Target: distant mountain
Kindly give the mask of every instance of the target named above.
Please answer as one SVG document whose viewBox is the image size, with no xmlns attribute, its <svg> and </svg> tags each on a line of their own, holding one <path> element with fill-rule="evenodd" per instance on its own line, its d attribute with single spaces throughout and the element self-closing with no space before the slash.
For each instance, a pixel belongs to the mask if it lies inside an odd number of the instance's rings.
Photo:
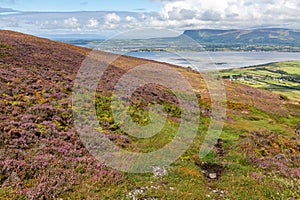
<svg viewBox="0 0 300 200">
<path fill-rule="evenodd" d="M 186 30 L 181 37 L 184 36 L 188 36 L 199 42 L 206 44 L 210 44 L 239 45 L 292 45 L 290 46 L 300 45 L 300 30 L 295 30 L 279 28 L 268 28 L 266 29 L 240 30 L 232 29 L 234 30 L 222 30 L 210 29 L 190 30 Z"/>
<path fill-rule="evenodd" d="M 0 13 L 8 13 L 15 12 L 17 11 L 10 8 L 6 8 L 0 7 Z"/>
</svg>

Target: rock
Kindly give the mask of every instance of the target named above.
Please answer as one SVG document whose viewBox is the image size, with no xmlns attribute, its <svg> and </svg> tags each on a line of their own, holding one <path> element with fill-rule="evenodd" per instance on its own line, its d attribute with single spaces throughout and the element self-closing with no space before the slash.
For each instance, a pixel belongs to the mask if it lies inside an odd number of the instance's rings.
<svg viewBox="0 0 300 200">
<path fill-rule="evenodd" d="M 215 173 L 209 173 L 208 176 L 210 179 L 217 179 L 217 174 Z"/>
<path fill-rule="evenodd" d="M 153 167 L 153 173 L 155 177 L 159 177 L 160 178 L 164 177 L 167 173 L 167 171 L 165 167 Z"/>
<path fill-rule="evenodd" d="M 217 180 L 221 175 L 225 169 L 226 168 L 222 165 L 214 163 L 203 163 L 199 164 L 195 163 L 200 167 L 200 169 L 203 174 L 204 175 L 208 178 L 212 180 Z"/>
</svg>

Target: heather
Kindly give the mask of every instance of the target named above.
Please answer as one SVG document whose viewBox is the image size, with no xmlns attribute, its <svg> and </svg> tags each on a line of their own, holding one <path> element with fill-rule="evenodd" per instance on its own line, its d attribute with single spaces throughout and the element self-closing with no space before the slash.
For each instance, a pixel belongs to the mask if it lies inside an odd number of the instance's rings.
<svg viewBox="0 0 300 200">
<path fill-rule="evenodd" d="M 8 31 L 0 31 L 0 144 L 0 199 L 7 199 L 299 199 L 300 146 L 299 139 L 300 105 L 296 99 L 286 99 L 275 93 L 224 80 L 227 94 L 225 125 L 222 134 L 213 150 L 203 158 L 199 158 L 198 154 L 211 120 L 212 111 L 211 100 L 204 81 L 199 72 L 166 64 L 180 72 L 189 81 L 196 92 L 201 113 L 198 132 L 193 142 L 186 152 L 170 166 L 161 167 L 153 166 L 153 172 L 142 174 L 131 174 L 112 169 L 95 159 L 86 148 L 74 126 L 72 104 L 72 93 L 77 72 L 82 62 L 90 50 Z M 145 139 L 134 138 L 120 128 L 121 123 L 115 121 L 111 111 L 112 90 L 119 80 L 128 70 L 151 61 L 126 57 L 122 57 L 112 62 L 100 80 L 95 99 L 95 109 L 101 130 L 113 143 L 126 150 L 136 152 L 150 152 L 163 147 L 173 139 L 177 132 L 182 111 L 175 96 L 168 88 L 153 84 L 138 88 L 130 98 L 129 111 L 135 123 L 142 125 L 149 124 L 148 107 L 156 103 L 163 105 L 167 115 L 166 124 L 157 136 Z M 112 55 L 105 53 L 99 53 L 104 59 Z"/>
<path fill-rule="evenodd" d="M 72 80 L 80 62 L 83 58 L 83 54 L 77 53 L 70 48 L 65 51 L 55 45 L 45 46 L 32 38 L 27 42 L 22 38 L 17 37 L 13 40 L 1 36 L 1 55 L 6 54 L 0 58 L 1 88 L 1 99 L 0 103 L 1 111 L 0 137 L 1 157 L 0 169 L 1 169 L 0 183 L 5 187 L 11 188 L 16 196 L 22 196 L 32 199 L 49 199 L 54 198 L 86 180 L 100 182 L 104 185 L 119 183 L 123 178 L 121 173 L 110 169 L 101 164 L 90 155 L 81 142 L 79 137 L 72 125 L 71 92 L 72 86 Z M 12 180 L 12 174 L 16 176 L 16 180 Z M 3 42 L 10 44 L 3 46 Z"/>
</svg>

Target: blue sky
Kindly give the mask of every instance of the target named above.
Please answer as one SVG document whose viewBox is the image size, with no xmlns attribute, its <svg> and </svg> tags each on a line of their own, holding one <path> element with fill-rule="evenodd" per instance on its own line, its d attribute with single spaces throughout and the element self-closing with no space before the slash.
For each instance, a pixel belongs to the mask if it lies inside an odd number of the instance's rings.
<svg viewBox="0 0 300 200">
<path fill-rule="evenodd" d="M 16 10 L 29 11 L 57 11 L 61 12 L 78 11 L 97 11 L 101 10 L 112 11 L 159 11 L 160 7 L 159 2 L 155 1 L 145 0 L 0 0 L 0 7 L 8 7 Z"/>
<path fill-rule="evenodd" d="M 167 29 L 181 32 L 187 29 L 248 29 L 260 27 L 269 28 L 285 28 L 300 29 L 300 0 L 44 0 L 0 0 L 0 29 L 12 30 L 41 36 L 50 35 L 56 35 L 73 34 L 86 36 L 87 35 L 94 35 L 101 37 L 106 37 L 126 31 L 145 28 L 156 29 Z M 21 11 L 19 13 L 11 12 L 13 10 Z"/>
</svg>

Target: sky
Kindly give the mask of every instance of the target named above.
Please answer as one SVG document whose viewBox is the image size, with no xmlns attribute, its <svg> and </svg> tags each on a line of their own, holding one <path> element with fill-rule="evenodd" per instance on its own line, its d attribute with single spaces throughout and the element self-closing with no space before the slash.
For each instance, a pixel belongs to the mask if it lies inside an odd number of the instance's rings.
<svg viewBox="0 0 300 200">
<path fill-rule="evenodd" d="M 53 0 L 49 1 L 33 0 L 0 0 L 0 29 L 5 29 L 12 30 L 40 36 L 52 36 L 75 35 L 106 38 L 119 33 L 136 29 L 167 29 L 179 32 L 188 29 L 250 29 L 263 27 L 300 29 L 300 0 Z"/>
<path fill-rule="evenodd" d="M 0 0 L 1 7 L 7 7 L 11 8 L 15 10 L 28 11 L 53 11 L 57 12 L 86 11 L 159 11 L 160 7 L 159 6 L 159 2 L 144 0 L 128 0 L 130 1 L 122 0 L 49 0 L 45 1 L 37 0 Z"/>
</svg>

